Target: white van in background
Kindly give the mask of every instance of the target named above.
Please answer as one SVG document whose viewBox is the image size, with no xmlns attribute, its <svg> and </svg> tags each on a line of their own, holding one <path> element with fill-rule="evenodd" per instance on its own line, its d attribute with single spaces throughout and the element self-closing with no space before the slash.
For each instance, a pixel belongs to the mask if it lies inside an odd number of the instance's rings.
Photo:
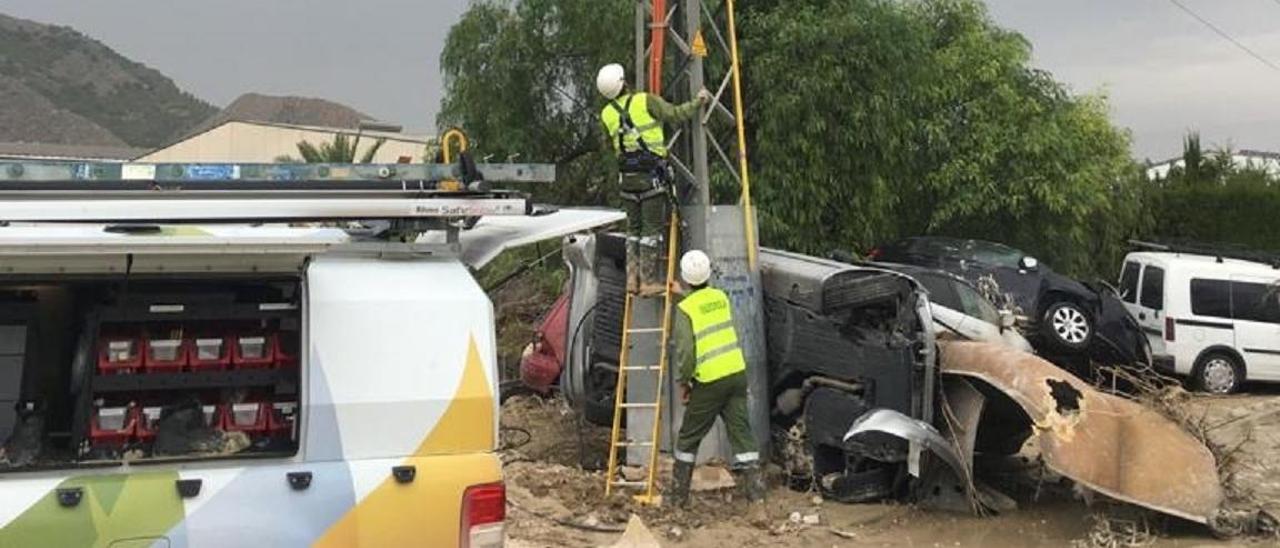
<svg viewBox="0 0 1280 548">
<path fill-rule="evenodd" d="M 1237 391 L 1244 381 L 1280 381 L 1280 269 L 1261 262 L 1212 255 L 1166 251 L 1142 251 L 1128 254 L 1122 268 L 1119 288 L 1121 298 L 1151 342 L 1154 363 L 1159 369 L 1189 377 L 1195 387 L 1210 393 L 1224 394 Z"/>
</svg>

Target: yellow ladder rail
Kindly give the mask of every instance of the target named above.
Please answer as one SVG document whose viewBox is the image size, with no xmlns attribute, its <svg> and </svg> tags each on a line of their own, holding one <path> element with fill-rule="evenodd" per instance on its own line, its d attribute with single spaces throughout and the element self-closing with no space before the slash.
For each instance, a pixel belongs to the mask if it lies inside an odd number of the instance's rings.
<svg viewBox="0 0 1280 548">
<path fill-rule="evenodd" d="M 674 210 L 671 215 L 667 241 L 667 255 L 662 313 L 659 329 L 661 333 L 658 362 L 656 372 L 655 394 L 653 402 L 630 402 L 625 398 L 629 372 L 636 368 L 629 365 L 630 336 L 631 332 L 652 332 L 653 328 L 637 328 L 632 326 L 634 300 L 638 296 L 628 290 L 624 301 L 623 324 L 617 381 L 615 389 L 615 404 L 606 481 L 606 496 L 611 495 L 615 486 L 644 487 L 644 493 L 636 495 L 635 499 L 644 504 L 655 504 L 661 499 L 656 490 L 658 456 L 660 452 L 659 437 L 661 430 L 663 391 L 668 363 L 667 347 L 669 342 L 672 312 L 674 304 L 673 293 L 676 258 L 678 247 L 678 216 Z M 618 480 L 618 451 L 620 447 L 639 446 L 647 445 L 650 450 L 645 482 Z M 622 439 L 621 419 L 627 409 L 636 407 L 653 408 L 653 423 L 649 440 Z"/>
</svg>

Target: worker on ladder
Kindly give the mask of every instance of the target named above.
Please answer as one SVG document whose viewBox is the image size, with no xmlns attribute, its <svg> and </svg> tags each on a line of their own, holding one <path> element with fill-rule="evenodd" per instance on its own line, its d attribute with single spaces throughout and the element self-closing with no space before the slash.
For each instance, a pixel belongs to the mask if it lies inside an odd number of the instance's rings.
<svg viewBox="0 0 1280 548">
<path fill-rule="evenodd" d="M 659 265 L 663 228 L 669 217 L 667 206 L 674 201 L 670 186 L 673 179 L 667 157 L 664 123 L 681 123 L 693 119 L 701 107 L 710 103 L 712 96 L 706 89 L 700 90 L 694 100 L 675 107 L 657 95 L 631 91 L 626 82 L 624 68 L 618 64 L 609 64 L 600 69 L 597 76 L 597 88 L 607 101 L 601 113 L 601 119 L 606 133 L 618 157 L 621 180 L 620 189 L 628 219 L 628 291 L 645 295 L 657 295 L 665 291 L 664 269 Z"/>
<path fill-rule="evenodd" d="M 691 478 L 699 445 L 718 417 L 724 421 L 734 453 L 733 466 L 741 472 L 741 482 L 745 496 L 753 505 L 753 521 L 763 514 L 764 483 L 761 474 L 758 447 L 750 424 L 747 405 L 746 361 L 739 345 L 730 301 L 726 292 L 708 285 L 711 274 L 710 258 L 702 250 L 690 250 L 680 260 L 681 277 L 691 290 L 678 304 L 671 335 L 673 363 L 677 368 L 677 379 L 686 408 L 674 451 L 674 484 L 670 498 L 675 505 L 682 507 L 688 503 Z"/>
</svg>

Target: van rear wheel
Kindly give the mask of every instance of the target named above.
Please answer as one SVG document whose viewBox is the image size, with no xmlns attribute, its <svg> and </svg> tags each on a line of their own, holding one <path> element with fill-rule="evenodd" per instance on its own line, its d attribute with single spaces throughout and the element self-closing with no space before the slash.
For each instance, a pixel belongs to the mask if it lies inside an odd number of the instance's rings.
<svg viewBox="0 0 1280 548">
<path fill-rule="evenodd" d="M 1224 352 L 1213 352 L 1202 357 L 1197 364 L 1193 372 L 1193 378 L 1196 388 L 1211 394 L 1228 394 L 1236 392 L 1245 378 L 1244 370 L 1238 359 Z"/>
</svg>

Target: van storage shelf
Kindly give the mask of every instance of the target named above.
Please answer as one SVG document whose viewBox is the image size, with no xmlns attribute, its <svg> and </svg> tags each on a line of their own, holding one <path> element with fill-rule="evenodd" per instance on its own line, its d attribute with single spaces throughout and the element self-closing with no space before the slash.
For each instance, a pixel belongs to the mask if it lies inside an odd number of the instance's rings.
<svg viewBox="0 0 1280 548">
<path fill-rule="evenodd" d="M 297 314 L 297 305 L 293 303 L 234 303 L 197 302 L 193 303 L 132 303 L 99 309 L 100 321 L 118 323 L 168 321 L 235 320 L 254 320 L 291 317 Z"/>
<path fill-rule="evenodd" d="M 246 369 L 225 371 L 190 371 L 186 372 L 97 375 L 93 378 L 92 391 L 96 393 L 217 388 L 257 387 L 274 387 L 277 394 L 288 395 L 297 393 L 297 369 Z"/>
</svg>

